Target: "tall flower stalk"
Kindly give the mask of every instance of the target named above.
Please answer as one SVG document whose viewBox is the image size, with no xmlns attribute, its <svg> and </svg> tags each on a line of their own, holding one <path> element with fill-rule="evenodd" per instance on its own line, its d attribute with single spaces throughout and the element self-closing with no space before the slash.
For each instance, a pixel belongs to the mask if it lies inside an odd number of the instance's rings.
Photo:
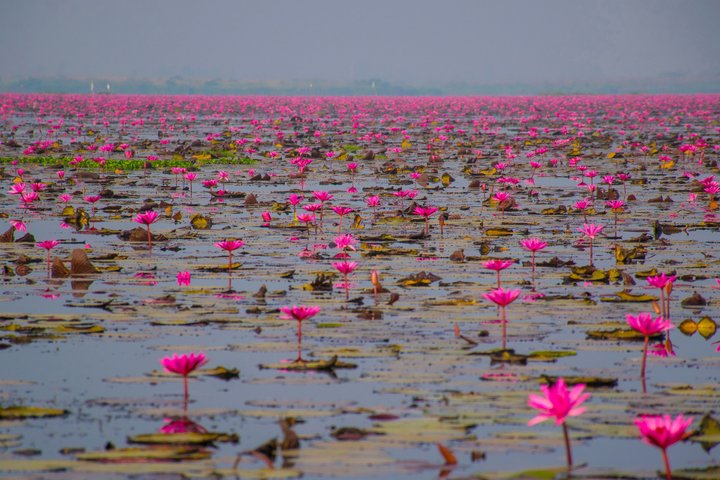
<svg viewBox="0 0 720 480">
<path fill-rule="evenodd" d="M 683 440 L 691 434 L 686 431 L 693 421 L 692 417 L 684 417 L 680 415 L 673 419 L 670 415 L 644 416 L 635 419 L 634 422 L 638 429 L 644 442 L 652 446 L 661 448 L 666 477 L 667 480 L 672 480 L 672 474 L 667 453 L 667 448 L 678 442 Z"/>
<path fill-rule="evenodd" d="M 134 222 L 146 225 L 147 231 L 147 236 L 148 248 L 152 250 L 152 236 L 150 228 L 150 225 L 158 220 L 158 214 L 152 210 L 136 215 L 133 219 Z"/>
<path fill-rule="evenodd" d="M 568 389 L 563 378 L 559 378 L 553 386 L 541 385 L 542 395 L 530 394 L 528 401 L 529 406 L 541 412 L 528 422 L 529 427 L 555 417 L 555 425 L 562 425 L 566 452 L 567 466 L 569 470 L 573 466 L 573 460 L 571 446 L 566 421 L 568 417 L 578 416 L 585 412 L 586 408 L 581 406 L 591 395 L 583 392 L 587 385 L 583 384 L 575 385 L 572 389 Z"/>
<path fill-rule="evenodd" d="M 302 358 L 302 322 L 316 315 L 320 311 L 320 307 L 314 306 L 301 306 L 283 307 L 279 308 L 282 313 L 281 318 L 288 320 L 297 320 L 297 356 L 295 363 L 301 362 L 303 363 L 307 361 Z"/>
</svg>

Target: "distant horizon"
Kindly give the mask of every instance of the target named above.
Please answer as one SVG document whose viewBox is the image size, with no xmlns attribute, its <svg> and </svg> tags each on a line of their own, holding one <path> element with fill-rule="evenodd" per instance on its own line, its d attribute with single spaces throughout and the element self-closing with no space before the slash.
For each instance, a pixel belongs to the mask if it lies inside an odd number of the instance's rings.
<svg viewBox="0 0 720 480">
<path fill-rule="evenodd" d="M 40 77 L 0 77 L 0 92 L 9 93 L 92 93 L 91 84 L 95 93 L 107 93 L 107 86 L 110 85 L 110 93 L 123 94 L 195 94 L 228 95 L 256 94 L 305 95 L 371 95 L 392 96 L 437 95 L 441 96 L 458 95 L 556 95 L 589 94 L 685 94 L 720 93 L 720 75 L 704 77 L 674 76 L 652 79 L 648 78 L 628 79 L 614 81 L 518 82 L 513 83 L 445 82 L 432 85 L 392 82 L 379 78 L 360 79 L 350 82 L 332 81 L 315 78 L 302 79 L 238 80 L 215 78 L 186 78 L 181 76 L 165 77 L 99 76 L 93 77 L 55 75 Z"/>
</svg>

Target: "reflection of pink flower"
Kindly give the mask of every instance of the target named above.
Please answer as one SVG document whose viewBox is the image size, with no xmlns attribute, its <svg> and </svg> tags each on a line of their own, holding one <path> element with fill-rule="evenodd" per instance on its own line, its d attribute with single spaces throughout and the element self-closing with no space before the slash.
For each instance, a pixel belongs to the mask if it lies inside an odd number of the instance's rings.
<svg viewBox="0 0 720 480">
<path fill-rule="evenodd" d="M 191 272 L 187 271 L 182 271 L 177 273 L 177 282 L 179 286 L 189 286 L 191 282 Z"/>
<path fill-rule="evenodd" d="M 160 432 L 165 434 L 184 433 L 207 433 L 207 430 L 203 427 L 195 422 L 186 418 L 169 418 L 163 420 L 167 423 L 160 428 Z"/>
</svg>

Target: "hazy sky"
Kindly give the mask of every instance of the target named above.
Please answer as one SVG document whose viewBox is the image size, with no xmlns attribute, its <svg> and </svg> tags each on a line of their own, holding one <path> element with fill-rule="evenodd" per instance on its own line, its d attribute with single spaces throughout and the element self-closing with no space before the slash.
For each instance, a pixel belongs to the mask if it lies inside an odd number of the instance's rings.
<svg viewBox="0 0 720 480">
<path fill-rule="evenodd" d="M 254 0 L 219 1 L 183 0 L 0 0 L 0 77 L 50 76 L 89 77 L 195 77 L 205 79 L 272 80 L 312 79 L 344 81 L 378 78 L 414 86 L 451 83 L 560 82 L 637 78 L 649 78 L 670 73 L 720 75 L 720 0 L 499 0 L 495 1 L 407 0 Z"/>
</svg>

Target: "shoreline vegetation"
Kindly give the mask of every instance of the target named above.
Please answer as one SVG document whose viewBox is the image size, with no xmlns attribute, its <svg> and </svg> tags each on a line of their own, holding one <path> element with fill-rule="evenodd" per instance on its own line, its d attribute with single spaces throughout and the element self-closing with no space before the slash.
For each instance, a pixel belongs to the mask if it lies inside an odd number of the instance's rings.
<svg viewBox="0 0 720 480">
<path fill-rule="evenodd" d="M 503 95 L 558 95 L 581 94 L 675 94 L 720 92 L 720 74 L 694 77 L 689 77 L 678 74 L 667 74 L 666 76 L 650 79 L 559 83 L 555 82 L 524 83 L 521 79 L 512 83 L 447 83 L 430 86 L 403 84 L 375 78 L 345 82 L 337 82 L 317 80 L 249 81 L 210 79 L 193 79 L 177 76 L 160 79 L 100 77 L 95 78 L 47 77 L 0 78 L 0 92 L 31 93 L 159 94 L 182 95 L 289 95 L 332 96 L 428 96 Z"/>
</svg>

